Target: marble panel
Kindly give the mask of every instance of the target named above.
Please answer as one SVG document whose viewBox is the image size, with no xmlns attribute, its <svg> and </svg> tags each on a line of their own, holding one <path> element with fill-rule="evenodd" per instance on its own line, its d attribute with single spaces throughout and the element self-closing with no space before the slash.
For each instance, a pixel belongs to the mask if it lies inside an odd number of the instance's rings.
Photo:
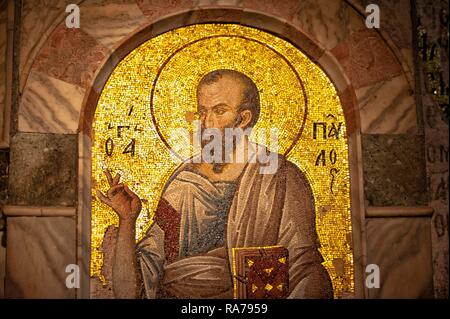
<svg viewBox="0 0 450 319">
<path fill-rule="evenodd" d="M 291 21 L 299 9 L 302 1 L 289 0 L 285 1 L 269 0 L 264 1 L 254 0 L 242 0 L 238 5 L 246 10 L 251 11 L 263 12 L 269 16 L 278 17 L 284 20 Z"/>
<path fill-rule="evenodd" d="M 416 106 L 414 93 L 410 88 L 403 74 L 391 79 L 378 82 L 374 84 L 357 89 L 355 93 L 357 97 L 361 121 L 361 129 L 362 133 L 375 134 L 390 134 L 413 133 L 417 133 L 417 125 Z"/>
<path fill-rule="evenodd" d="M 339 1 L 320 0 L 316 1 L 300 1 L 292 18 L 292 24 L 304 32 L 321 45 L 324 49 L 331 50 L 340 43 L 347 39 L 350 34 L 354 31 L 360 30 L 365 28 L 363 18 L 350 6 L 344 1 Z"/>
<path fill-rule="evenodd" d="M 424 144 L 423 136 L 402 134 L 394 135 L 374 135 L 362 134 L 363 172 L 365 197 L 370 206 L 414 206 L 427 204 L 427 197 L 425 167 Z"/>
<path fill-rule="evenodd" d="M 356 89 L 382 81 L 391 79 L 401 74 L 402 69 L 395 56 L 389 48 L 384 40 L 372 29 L 363 29 L 363 30 L 352 32 L 347 39 L 336 46 L 331 51 L 340 62 L 345 72 L 351 81 L 353 87 Z"/>
<path fill-rule="evenodd" d="M 18 127 L 20 132 L 33 132 L 52 133 L 71 134 L 76 133 L 79 123 L 80 111 L 82 106 L 85 90 L 79 86 L 65 82 L 36 71 L 32 71 L 29 77 L 27 85 L 21 98 L 18 117 Z"/>
<path fill-rule="evenodd" d="M 173 0 L 169 1 L 163 0 L 136 0 L 137 4 L 145 15 L 146 15 L 148 19 L 153 21 L 173 13 L 186 10 L 194 6 L 194 0 Z"/>
<path fill-rule="evenodd" d="M 399 51 L 404 59 L 408 68 L 412 73 L 414 72 L 413 49 L 412 27 L 411 12 L 411 0 L 400 0 L 396 1 L 386 0 L 379 0 L 375 3 L 380 7 L 380 28 L 387 34 Z M 375 2 L 372 0 L 358 0 L 364 8 L 368 5 Z"/>
<path fill-rule="evenodd" d="M 37 134 L 39 133 L 18 133 L 12 138 L 11 145 L 11 162 L 9 170 L 9 203 L 17 205 L 68 206 L 72 206 L 76 203 L 77 184 L 76 186 L 77 170 L 77 135 Z"/>
<path fill-rule="evenodd" d="M 28 74 L 35 57 L 38 53 L 40 49 L 55 28 L 69 13 L 65 13 L 65 9 L 68 4 L 78 4 L 84 0 L 22 0 L 21 20 L 20 31 L 20 52 L 19 66 L 20 74 L 19 78 L 20 82 L 20 88 L 24 87 Z"/>
<path fill-rule="evenodd" d="M 5 294 L 4 287 L 5 278 L 6 264 L 6 248 L 4 244 L 6 243 L 6 235 L 4 231 L 0 231 L 0 299 L 3 299 Z M 0 223 L 1 224 L 3 220 Z M 0 228 L 1 230 L 1 225 Z"/>
<path fill-rule="evenodd" d="M 430 223 L 430 217 L 401 217 L 399 218 L 366 218 L 367 244 L 367 264 L 374 264 L 378 265 L 380 272 L 380 288 L 375 288 L 367 289 L 369 298 L 373 299 L 378 298 L 433 298 L 433 279 L 431 248 Z"/>
<path fill-rule="evenodd" d="M 8 2 L 4 1 L 0 3 L 0 132 L 0 143 L 4 138 L 3 130 L 5 121 L 6 95 L 6 90 L 7 72 L 6 67 L 7 61 L 6 59 L 7 49 L 7 3 Z"/>
<path fill-rule="evenodd" d="M 40 72 L 63 81 L 76 85 L 84 87 L 90 86 L 95 74 L 102 62 L 109 53 L 109 49 L 81 29 L 68 29 L 62 24 L 57 27 L 40 52 L 33 65 L 33 69 Z"/>
<path fill-rule="evenodd" d="M 135 1 L 131 0 L 125 1 L 94 1 L 84 2 L 79 9 L 82 14 L 82 20 L 80 23 L 80 28 L 105 46 L 111 49 L 117 47 L 122 40 L 129 36 L 144 23 L 147 19 L 138 6 Z"/>
<path fill-rule="evenodd" d="M 75 289 L 66 288 L 66 277 L 70 274 L 65 272 L 67 265 L 76 263 L 75 254 L 75 219 L 71 217 L 8 217 L 6 265 L 5 298 L 75 298 Z"/>
</svg>

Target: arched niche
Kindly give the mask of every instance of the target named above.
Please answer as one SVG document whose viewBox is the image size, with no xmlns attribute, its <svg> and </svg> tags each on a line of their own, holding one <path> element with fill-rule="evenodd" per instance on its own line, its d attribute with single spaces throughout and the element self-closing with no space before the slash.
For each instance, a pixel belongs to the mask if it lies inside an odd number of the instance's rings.
<svg viewBox="0 0 450 319">
<path fill-rule="evenodd" d="M 361 181 L 361 168 L 358 164 L 360 155 L 359 123 L 358 116 L 356 111 L 354 93 L 349 83 L 335 59 L 329 54 L 325 52 L 312 41 L 298 30 L 288 24 L 266 16 L 256 14 L 260 19 L 264 19 L 265 23 L 259 23 L 255 26 L 249 25 L 281 39 L 292 45 L 303 53 L 310 62 L 318 66 L 334 89 L 341 110 L 339 115 L 344 120 L 346 143 L 347 149 L 343 157 L 347 163 L 349 214 L 351 221 L 351 235 L 348 242 L 352 249 L 352 272 L 354 287 L 354 295 L 359 298 L 364 296 L 362 285 L 362 270 L 364 252 L 363 241 L 364 231 L 362 227 L 364 221 Z M 101 95 L 110 76 L 128 54 L 150 39 L 154 38 L 178 27 L 184 27 L 189 24 L 180 19 L 187 14 L 180 14 L 159 21 L 142 30 L 117 49 L 97 72 L 96 79 L 85 98 L 80 120 L 81 141 L 80 146 L 80 154 L 83 154 L 81 167 L 84 167 L 79 183 L 85 190 L 79 192 L 79 249 L 79 262 L 82 266 L 83 272 L 81 297 L 90 297 L 89 287 L 91 263 L 91 215 L 92 200 L 91 191 L 93 187 L 90 168 L 92 159 L 92 149 L 95 143 L 95 135 L 92 130 L 97 106 L 101 100 Z M 320 156 L 320 152 L 311 156 L 317 161 L 322 161 L 323 157 L 330 158 L 330 150 L 326 149 L 324 156 Z M 328 261 L 328 269 L 339 267 L 339 262 Z M 202 22 L 211 22 L 206 14 L 205 21 L 196 21 L 195 25 Z M 312 134 L 314 127 L 311 121 L 308 133 Z M 317 124 L 316 129 L 323 127 Z M 234 21 L 225 21 L 232 24 Z M 212 8 L 209 12 L 215 12 Z M 311 175 L 308 179 L 314 179 Z M 316 121 L 322 123 L 326 121 Z"/>
</svg>

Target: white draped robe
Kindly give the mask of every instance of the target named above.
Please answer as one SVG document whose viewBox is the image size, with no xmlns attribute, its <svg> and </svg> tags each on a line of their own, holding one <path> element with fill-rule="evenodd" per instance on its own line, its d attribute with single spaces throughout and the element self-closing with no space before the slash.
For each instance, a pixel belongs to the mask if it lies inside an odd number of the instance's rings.
<svg viewBox="0 0 450 319">
<path fill-rule="evenodd" d="M 306 177 L 294 164 L 279 155 L 278 168 L 273 174 L 260 174 L 260 163 L 248 163 L 235 185 L 219 185 L 187 169 L 189 164 L 182 165 L 168 182 L 161 200 L 170 206 L 179 221 L 175 258 L 167 259 L 166 253 L 165 233 L 158 223 L 153 224 L 144 238 L 137 246 L 137 253 L 143 285 L 143 296 L 147 298 L 164 297 L 187 298 L 233 298 L 232 248 L 282 245 L 289 250 L 289 298 L 333 298 L 331 279 L 322 264 L 323 259 L 318 250 L 319 242 L 315 227 L 315 211 L 313 195 Z M 215 233 L 210 230 L 220 224 L 221 218 L 225 218 L 223 222 L 223 239 L 219 237 L 220 231 Z M 210 248 L 202 236 L 207 236 L 211 243 Z"/>
</svg>

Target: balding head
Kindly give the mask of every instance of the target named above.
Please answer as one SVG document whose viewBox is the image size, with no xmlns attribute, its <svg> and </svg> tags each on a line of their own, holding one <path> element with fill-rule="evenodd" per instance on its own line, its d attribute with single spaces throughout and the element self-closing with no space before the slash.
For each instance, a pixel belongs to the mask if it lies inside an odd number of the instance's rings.
<svg viewBox="0 0 450 319">
<path fill-rule="evenodd" d="M 206 127 L 215 127 L 222 129 L 225 127 L 232 127 L 241 123 L 246 124 L 241 128 L 253 127 L 256 123 L 259 117 L 260 111 L 260 101 L 258 89 L 255 84 L 249 77 L 242 73 L 234 70 L 224 69 L 218 69 L 207 74 L 201 79 L 197 88 L 197 96 L 199 113 L 202 121 Z M 222 117 L 227 111 L 231 111 L 236 117 L 234 120 L 234 125 L 229 123 L 229 119 Z M 210 117 L 208 112 L 212 112 Z"/>
</svg>

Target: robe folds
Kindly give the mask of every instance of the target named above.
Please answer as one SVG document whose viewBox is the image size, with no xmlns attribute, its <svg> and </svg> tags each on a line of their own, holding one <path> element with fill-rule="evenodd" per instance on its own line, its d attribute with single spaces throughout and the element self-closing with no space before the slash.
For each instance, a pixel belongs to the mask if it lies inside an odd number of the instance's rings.
<svg viewBox="0 0 450 319">
<path fill-rule="evenodd" d="M 209 182 L 206 178 L 188 170 L 185 163 L 173 174 L 166 186 L 156 212 L 155 221 L 144 238 L 137 244 L 137 255 L 142 281 L 142 296 L 148 298 L 233 298 L 232 248 L 282 245 L 289 250 L 289 298 L 333 298 L 333 293 L 330 278 L 322 264 L 323 259 L 318 249 L 320 245 L 315 226 L 315 211 L 313 195 L 306 177 L 295 165 L 279 154 L 276 172 L 261 174 L 261 163 L 247 163 L 238 181 L 234 184 L 226 185 Z M 221 218 L 225 227 L 220 229 Z"/>
</svg>

